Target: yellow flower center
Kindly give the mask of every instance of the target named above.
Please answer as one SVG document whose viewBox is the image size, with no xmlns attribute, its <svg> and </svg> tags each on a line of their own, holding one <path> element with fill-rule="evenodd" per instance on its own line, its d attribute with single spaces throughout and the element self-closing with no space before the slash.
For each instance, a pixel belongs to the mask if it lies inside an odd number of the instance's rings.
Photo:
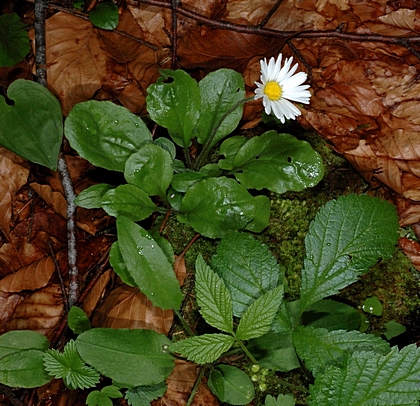
<svg viewBox="0 0 420 406">
<path fill-rule="evenodd" d="M 282 93 L 282 89 L 278 82 L 274 81 L 271 81 L 267 82 L 264 88 L 264 92 L 268 97 L 271 100 L 279 100 L 281 97 Z"/>
</svg>

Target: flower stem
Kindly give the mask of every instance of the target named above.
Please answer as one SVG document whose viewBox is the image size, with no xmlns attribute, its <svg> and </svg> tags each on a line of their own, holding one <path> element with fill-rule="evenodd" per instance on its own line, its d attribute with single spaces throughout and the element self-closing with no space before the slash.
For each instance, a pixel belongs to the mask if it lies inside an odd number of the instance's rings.
<svg viewBox="0 0 420 406">
<path fill-rule="evenodd" d="M 186 406 L 190 406 L 191 405 L 198 390 L 199 385 L 204 375 L 205 370 L 206 370 L 205 366 L 201 366 L 201 368 L 199 374 L 196 379 L 194 385 L 192 389 L 187 403 L 186 402 Z"/>
<path fill-rule="evenodd" d="M 215 137 L 217 132 L 224 121 L 227 117 L 229 115 L 242 105 L 250 101 L 254 100 L 254 96 L 253 96 L 240 100 L 236 103 L 229 109 L 225 112 L 213 128 L 196 161 L 193 168 L 196 172 L 200 169 L 211 150 L 213 141 Z"/>
<path fill-rule="evenodd" d="M 181 316 L 181 312 L 177 310 L 174 310 L 174 312 L 177 316 L 186 332 L 188 335 L 189 336 L 191 337 L 195 335 L 194 333 L 186 322 L 182 315 Z"/>
</svg>

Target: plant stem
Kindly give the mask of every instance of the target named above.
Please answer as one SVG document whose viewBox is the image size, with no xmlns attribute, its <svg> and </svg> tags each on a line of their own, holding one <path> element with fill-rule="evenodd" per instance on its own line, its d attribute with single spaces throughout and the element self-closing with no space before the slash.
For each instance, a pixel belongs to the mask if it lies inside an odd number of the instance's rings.
<svg viewBox="0 0 420 406">
<path fill-rule="evenodd" d="M 258 362 L 254 357 L 248 350 L 241 340 L 236 339 L 237 342 L 241 347 L 244 352 L 248 357 L 254 364 L 258 364 Z"/>
<path fill-rule="evenodd" d="M 184 328 L 189 336 L 191 336 L 191 337 L 195 335 L 194 333 L 186 322 L 182 315 L 181 314 L 178 310 L 174 310 L 174 312 L 177 316 L 181 323 Z"/>
<path fill-rule="evenodd" d="M 213 128 L 196 161 L 193 169 L 197 171 L 200 169 L 211 150 L 213 141 L 215 137 L 217 132 L 224 121 L 227 117 L 229 115 L 242 105 L 250 101 L 254 100 L 254 96 L 253 96 L 240 100 L 236 103 L 229 109 L 225 112 Z"/>
<path fill-rule="evenodd" d="M 186 406 L 190 406 L 191 405 L 193 401 L 199 385 L 204 375 L 205 371 L 205 366 L 201 366 L 201 368 L 199 374 L 196 379 L 196 380 L 192 389 L 187 403 L 186 402 Z"/>
</svg>

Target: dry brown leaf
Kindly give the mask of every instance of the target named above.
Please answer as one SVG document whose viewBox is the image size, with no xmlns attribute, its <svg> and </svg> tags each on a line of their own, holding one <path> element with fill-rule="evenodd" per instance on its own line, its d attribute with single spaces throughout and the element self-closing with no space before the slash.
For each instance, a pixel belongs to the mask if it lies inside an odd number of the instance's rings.
<svg viewBox="0 0 420 406">
<path fill-rule="evenodd" d="M 2 147 L 0 147 L 0 229 L 6 237 L 10 236 L 12 209 L 12 204 L 17 192 L 27 181 L 29 171 L 28 162 Z"/>
<path fill-rule="evenodd" d="M 164 310 L 153 305 L 151 301 L 137 288 L 124 285 L 118 287 L 109 293 L 101 306 L 96 311 L 92 323 L 94 327 L 119 328 L 127 328 L 134 329 L 138 328 L 155 330 L 157 333 L 167 334 L 172 324 L 173 318 L 173 310 Z"/>
<path fill-rule="evenodd" d="M 12 240 L 12 242 L 4 244 L 0 247 L 0 278 L 10 273 L 18 270 L 25 266 L 34 262 L 45 256 L 45 254 L 39 250 L 32 244 L 16 238 Z"/>
<path fill-rule="evenodd" d="M 399 240 L 399 246 L 405 253 L 410 259 L 415 268 L 420 271 L 420 246 L 419 242 L 409 239 L 405 237 L 401 237 Z"/>
<path fill-rule="evenodd" d="M 25 297 L 25 299 L 17 305 L 8 326 L 8 330 L 32 330 L 44 334 L 47 338 L 51 338 L 54 329 L 60 320 L 64 309 L 61 286 L 53 284 L 34 292 Z"/>
<path fill-rule="evenodd" d="M 48 283 L 55 270 L 55 265 L 52 257 L 46 257 L 29 265 L 22 268 L 16 272 L 7 276 L 0 281 L 0 291 L 4 292 L 15 293 L 21 292 L 27 290 L 36 290 L 45 287 Z"/>
<path fill-rule="evenodd" d="M 22 299 L 22 295 L 18 294 L 7 293 L 0 291 L 0 335 L 8 331 L 8 322 L 12 317 L 15 309 Z"/>
<path fill-rule="evenodd" d="M 167 379 L 167 390 L 163 397 L 150 403 L 153 406 L 185 406 L 188 400 L 200 370 L 200 366 L 193 363 L 181 360 L 175 360 L 175 367 L 170 375 Z M 209 389 L 205 383 L 205 377 L 199 385 L 197 391 L 191 406 L 215 406 L 219 405 L 219 402 Z"/>
<path fill-rule="evenodd" d="M 101 87 L 102 83 L 108 75 L 106 63 L 106 55 L 101 47 L 101 43 L 96 30 L 89 21 L 85 21 L 67 13 L 58 12 L 46 21 L 46 35 L 48 74 L 48 87 L 60 100 L 64 114 L 67 115 L 71 108 L 77 103 L 91 99 L 95 92 Z"/>
<path fill-rule="evenodd" d="M 83 302 L 82 308 L 89 318 L 91 316 L 98 305 L 98 304 L 103 298 L 106 291 L 106 288 L 111 279 L 113 272 L 112 270 L 108 270 L 99 278 L 92 289 L 88 294 Z"/>
</svg>

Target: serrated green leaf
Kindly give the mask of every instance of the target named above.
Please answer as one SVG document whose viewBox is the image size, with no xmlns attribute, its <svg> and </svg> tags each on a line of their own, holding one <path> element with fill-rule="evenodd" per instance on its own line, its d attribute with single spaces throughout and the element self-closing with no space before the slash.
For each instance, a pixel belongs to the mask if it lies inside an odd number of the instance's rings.
<svg viewBox="0 0 420 406">
<path fill-rule="evenodd" d="M 29 161 L 43 165 L 53 170 L 57 168 L 58 155 L 61 145 L 63 133 L 61 105 L 54 95 L 43 86 L 33 81 L 18 79 L 11 84 L 7 91 L 7 97 L 15 103 L 9 105 L 3 96 L 0 96 L 0 144 L 6 148 Z"/>
<path fill-rule="evenodd" d="M 199 364 L 210 363 L 216 361 L 222 354 L 230 349 L 235 340 L 232 336 L 221 334 L 206 334 L 198 336 L 190 337 L 175 343 L 170 346 L 170 350 L 175 353 L 179 353 L 190 360 Z"/>
<path fill-rule="evenodd" d="M 282 273 L 277 262 L 267 247 L 248 234 L 237 232 L 233 232 L 225 236 L 220 242 L 217 248 L 217 254 L 212 257 L 212 268 L 222 277 L 231 293 L 233 302 L 233 314 L 237 317 L 241 317 L 252 302 L 267 292 L 275 288 L 282 277 Z"/>
<path fill-rule="evenodd" d="M 200 307 L 200 312 L 208 324 L 222 331 L 229 333 L 233 333 L 233 325 L 232 302 L 230 294 L 223 281 L 205 262 L 200 253 L 196 261 L 196 268 L 195 277 L 196 279 L 195 286 L 197 302 Z"/>
<path fill-rule="evenodd" d="M 127 270 L 136 285 L 151 301 L 156 306 L 166 309 L 179 309 L 183 297 L 171 263 L 168 260 L 164 252 L 148 232 L 132 221 L 122 216 L 117 219 L 118 247 Z"/>
<path fill-rule="evenodd" d="M 104 194 L 101 200 L 101 205 L 108 214 L 115 217 L 124 216 L 133 221 L 140 221 L 150 216 L 157 208 L 156 206 L 145 191 L 135 186 L 128 184 L 124 184 L 110 190 Z"/>
<path fill-rule="evenodd" d="M 91 328 L 91 324 L 89 319 L 85 312 L 80 308 L 76 306 L 72 306 L 69 311 L 68 316 L 68 325 L 72 331 L 76 334 L 80 334 L 85 331 Z"/>
<path fill-rule="evenodd" d="M 44 371 L 43 360 L 44 351 L 32 349 L 10 353 L 0 359 L 0 383 L 10 387 L 31 388 L 42 386 L 51 380 L 51 377 Z"/>
<path fill-rule="evenodd" d="M 15 12 L 10 14 L 4 14 L 0 16 L 0 67 L 10 67 L 21 61 L 31 50 L 29 39 L 25 24 L 21 22 L 19 17 Z"/>
<path fill-rule="evenodd" d="M 341 369 L 331 366 L 326 369 L 324 373 L 317 376 L 314 385 L 311 387 L 309 405 L 314 406 L 336 405 L 345 406 L 377 406 L 382 405 L 409 406 L 418 406 L 420 398 L 420 349 L 413 344 L 403 348 L 399 351 L 397 347 L 393 347 L 387 355 L 382 355 L 372 352 L 355 352 L 349 358 L 346 365 Z"/>
<path fill-rule="evenodd" d="M 284 290 L 282 285 L 281 285 L 260 297 L 250 305 L 241 318 L 235 334 L 236 338 L 240 340 L 250 340 L 248 339 L 259 337 L 265 334 L 269 331 L 274 318 L 283 299 Z"/>
<path fill-rule="evenodd" d="M 185 72 L 181 70 L 172 71 L 170 70 L 160 70 L 161 77 L 153 84 L 148 87 L 146 100 L 147 104 L 147 110 L 152 120 L 163 127 L 167 128 L 172 140 L 178 145 L 185 148 L 189 146 L 191 142 L 191 138 L 195 136 L 194 132 L 200 113 L 200 92 L 196 81 Z"/>
<path fill-rule="evenodd" d="M 319 328 L 325 328 L 328 330 L 355 330 L 359 329 L 361 322 L 360 313 L 354 308 L 343 303 L 332 300 L 322 300 L 315 303 L 308 307 L 302 315 L 301 324 Z"/>
<path fill-rule="evenodd" d="M 212 130 L 229 110 L 239 101 L 245 98 L 244 81 L 242 75 L 230 69 L 219 69 L 204 77 L 199 83 L 201 102 L 200 116 L 197 125 L 197 140 L 202 144 L 206 143 Z M 243 115 L 243 103 L 225 118 L 216 133 L 209 147 L 211 148 L 218 142 L 233 131 L 237 126 Z"/>
<path fill-rule="evenodd" d="M 304 360 L 306 365 L 312 372 L 316 376 L 319 371 L 324 369 L 328 365 L 332 364 L 340 367 L 343 363 L 348 355 L 356 351 L 370 351 L 384 355 L 389 352 L 389 344 L 380 338 L 375 336 L 362 333 L 358 331 L 349 331 L 341 330 L 329 331 L 325 329 L 299 326 L 293 333 L 293 343 L 300 358 Z"/>
<path fill-rule="evenodd" d="M 211 390 L 221 401 L 234 405 L 245 405 L 251 402 L 255 395 L 254 386 L 248 375 L 237 367 L 221 364 L 212 370 L 209 377 L 208 385 Z"/>
<path fill-rule="evenodd" d="M 293 406 L 295 405 L 295 401 L 292 394 L 281 394 L 279 395 L 278 395 L 277 399 L 270 395 L 267 395 L 265 401 L 265 406 Z"/>
<path fill-rule="evenodd" d="M 151 401 L 155 400 L 164 395 L 166 391 L 167 387 L 165 382 L 161 382 L 154 385 L 146 386 L 138 386 L 134 388 L 128 389 L 126 393 L 125 398 L 130 406 L 150 406 Z"/>
<path fill-rule="evenodd" d="M 229 151 L 230 155 L 227 162 L 220 161 L 221 168 L 231 167 L 231 171 L 239 182 L 249 189 L 251 188 L 259 190 L 266 188 L 277 193 L 281 194 L 287 191 L 299 191 L 315 185 L 323 178 L 324 168 L 321 156 L 305 141 L 301 141 L 289 134 L 279 134 L 275 131 L 269 131 L 259 136 L 253 137 L 241 146 L 232 159 L 232 148 L 238 145 L 221 146 L 221 151 Z"/>
<path fill-rule="evenodd" d="M 391 257 L 395 249 L 398 237 L 398 217 L 394 206 L 385 201 L 365 195 L 348 195 L 329 202 L 321 208 L 311 225 L 305 240 L 307 256 L 302 274 L 301 301 L 302 310 L 306 309 L 309 305 L 328 296 L 338 293 L 339 290 L 356 281 L 361 273 L 366 272 L 380 258 L 387 259 Z"/>
<path fill-rule="evenodd" d="M 113 30 L 117 27 L 119 20 L 119 13 L 118 6 L 111 2 L 98 3 L 88 14 L 90 22 L 96 26 L 102 29 L 109 30 Z"/>
<path fill-rule="evenodd" d="M 102 207 L 101 204 L 102 197 L 110 190 L 113 189 L 113 186 L 108 184 L 98 184 L 90 187 L 84 190 L 75 198 L 74 202 L 77 206 L 89 209 L 100 208 Z"/>
<path fill-rule="evenodd" d="M 14 330 L 3 334 L 0 337 L 0 359 L 8 355 L 19 352 L 27 350 L 37 350 L 44 351 L 49 348 L 50 344 L 46 337 L 39 333 L 28 330 Z"/>
<path fill-rule="evenodd" d="M 123 172 L 126 160 L 141 147 L 144 143 L 152 141 L 152 136 L 142 120 L 125 108 L 106 101 L 99 101 L 91 100 L 74 106 L 65 122 L 64 131 L 71 146 L 78 152 L 80 156 L 86 159 L 94 165 L 111 170 Z"/>
<path fill-rule="evenodd" d="M 47 350 L 43 357 L 45 370 L 47 371 L 49 375 L 57 379 L 62 378 L 66 386 L 71 390 L 88 388 L 96 385 L 99 381 L 100 375 L 94 369 L 87 366 L 80 357 L 76 349 L 76 345 L 73 339 L 64 346 L 63 352 L 53 349 Z"/>
<path fill-rule="evenodd" d="M 224 177 L 206 179 L 198 182 L 192 185 L 187 191 L 182 201 L 181 207 L 181 211 L 190 224 L 196 231 L 205 236 L 211 238 L 219 238 L 225 236 L 229 231 L 242 229 L 253 219 L 255 211 L 255 203 L 254 199 L 244 187 L 238 184 L 235 180 Z"/>
<path fill-rule="evenodd" d="M 172 166 L 173 160 L 168 152 L 159 146 L 151 143 L 149 143 L 140 148 L 139 151 L 130 156 L 127 161 L 125 167 L 124 175 L 127 182 L 140 188 L 146 192 L 150 196 L 158 196 L 165 200 L 166 198 L 166 191 L 171 183 L 174 172 Z"/>
<path fill-rule="evenodd" d="M 128 387 L 133 387 L 143 385 L 153 385 L 161 382 L 168 377 L 174 366 L 172 356 L 165 351 L 170 344 L 170 340 L 165 336 L 150 330 L 107 329 L 95 328 L 82 333 L 76 340 L 77 349 L 83 360 L 107 377 Z"/>
</svg>

